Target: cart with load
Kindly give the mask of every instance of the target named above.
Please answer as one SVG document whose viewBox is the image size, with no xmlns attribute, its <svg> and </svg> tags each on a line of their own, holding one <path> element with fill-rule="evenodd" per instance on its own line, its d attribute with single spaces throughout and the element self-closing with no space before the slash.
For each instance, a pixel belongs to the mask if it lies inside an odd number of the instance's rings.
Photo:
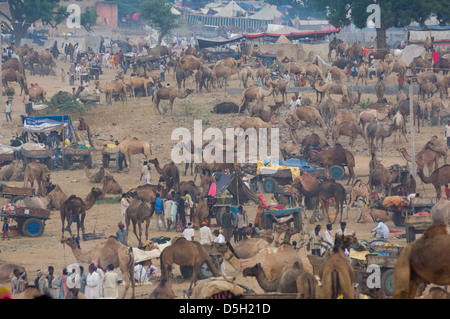
<svg viewBox="0 0 450 319">
<path fill-rule="evenodd" d="M 34 162 L 38 162 L 46 165 L 49 169 L 53 169 L 53 159 L 52 161 L 53 151 L 50 149 L 45 147 L 45 145 L 41 144 L 27 143 L 22 146 L 21 152 L 21 156 L 23 161 L 23 168 L 24 170 L 29 163 Z"/>
<path fill-rule="evenodd" d="M 284 206 L 277 205 L 271 208 L 264 210 L 262 214 L 263 221 L 265 229 L 269 229 L 269 230 L 273 229 L 274 224 L 284 224 L 288 225 L 292 223 L 294 224 L 294 230 L 301 231 L 303 227 L 302 225 L 302 221 L 301 208 L 299 207 L 284 208 Z"/>
<path fill-rule="evenodd" d="M 63 161 L 63 167 L 64 169 L 68 169 L 74 163 L 84 163 L 86 164 L 88 168 L 92 168 L 92 149 L 87 147 L 77 147 L 71 146 L 69 147 L 65 147 L 62 149 Z"/>
<path fill-rule="evenodd" d="M 413 242 L 416 238 L 416 234 L 421 234 L 430 226 L 432 222 L 432 218 L 430 213 L 426 212 L 421 212 L 411 215 L 406 215 L 405 217 L 406 235 L 406 239 L 407 243 Z"/>
<path fill-rule="evenodd" d="M 9 199 L 11 203 L 14 203 L 20 200 L 25 198 L 27 196 L 34 196 L 35 192 L 34 188 L 28 187 L 19 187 L 9 186 L 5 184 L 2 182 L 0 182 L 0 196 L 4 198 Z"/>
<path fill-rule="evenodd" d="M 45 227 L 45 222 L 50 219 L 50 211 L 46 209 L 17 207 L 14 205 L 7 205 L 0 211 L 0 217 L 5 218 L 11 219 L 17 222 L 17 230 L 20 235 L 28 237 L 40 237 L 44 233 Z"/>
<path fill-rule="evenodd" d="M 109 162 L 112 161 L 117 161 L 117 157 L 119 153 L 119 147 L 113 142 L 109 142 L 105 143 L 102 149 L 102 164 L 104 168 L 108 168 L 109 166 Z"/>
</svg>

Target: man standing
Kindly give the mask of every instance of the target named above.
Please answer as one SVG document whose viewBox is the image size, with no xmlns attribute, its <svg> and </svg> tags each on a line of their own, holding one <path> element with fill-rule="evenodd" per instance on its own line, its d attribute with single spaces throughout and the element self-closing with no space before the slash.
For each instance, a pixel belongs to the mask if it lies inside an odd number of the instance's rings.
<svg viewBox="0 0 450 319">
<path fill-rule="evenodd" d="M 160 225 L 160 221 L 161 221 L 163 226 L 163 230 L 167 229 L 166 228 L 166 226 L 163 211 L 164 213 L 164 205 L 159 193 L 157 193 L 156 196 L 155 208 L 156 220 L 156 225 L 157 231 L 160 231 L 161 230 Z"/>
<path fill-rule="evenodd" d="M 307 251 L 311 250 L 311 254 L 317 256 L 321 257 L 321 246 L 322 236 L 320 232 L 321 228 L 321 226 L 317 224 L 313 232 L 311 232 L 308 240 L 307 247 Z"/>
<path fill-rule="evenodd" d="M 165 82 L 165 68 L 164 64 L 161 63 L 160 66 L 160 80 L 161 82 Z"/>
<path fill-rule="evenodd" d="M 118 277 L 117 273 L 113 272 L 114 268 L 113 264 L 109 264 L 107 268 L 107 271 L 104 277 L 104 297 L 110 299 L 117 299 L 118 295 L 118 289 L 117 285 Z"/>
<path fill-rule="evenodd" d="M 448 121 L 447 125 L 445 127 L 445 135 L 447 139 L 447 147 L 450 148 L 450 121 Z"/>
<path fill-rule="evenodd" d="M 48 274 L 47 278 L 48 282 L 48 290 L 50 295 L 53 299 L 57 299 L 58 296 L 57 291 L 57 278 L 54 274 L 54 268 L 53 266 L 49 266 L 48 269 Z"/>
<path fill-rule="evenodd" d="M 347 235 L 346 234 L 346 224 L 347 226 L 346 222 L 343 222 L 340 224 L 341 228 L 336 231 L 336 235 L 343 236 Z"/>
<path fill-rule="evenodd" d="M 226 209 L 222 216 L 222 222 L 223 234 L 225 238 L 226 241 L 230 242 L 232 235 L 234 224 L 234 216 L 232 212 L 231 211 L 229 206 L 226 206 Z"/>
<path fill-rule="evenodd" d="M 124 224 L 120 221 L 118 224 L 118 228 L 119 228 L 116 233 L 116 237 L 119 242 L 126 246 L 127 246 L 126 239 L 126 232 Z"/>
<path fill-rule="evenodd" d="M 225 243 L 226 241 L 225 237 L 222 235 L 218 229 L 217 229 L 212 233 L 217 237 L 214 239 L 214 243 L 218 244 Z M 220 266 L 220 270 L 223 276 L 226 276 L 225 267 L 225 259 L 223 258 Z"/>
<path fill-rule="evenodd" d="M 244 211 L 242 206 L 239 206 L 237 215 L 236 216 L 236 225 L 238 233 L 237 232 L 238 236 L 237 241 L 240 241 L 245 238 L 245 231 L 248 225 L 248 216 L 245 210 Z"/>
<path fill-rule="evenodd" d="M 99 299 L 99 276 L 95 270 L 95 267 L 93 263 L 89 264 L 89 273 L 86 278 L 86 283 L 85 294 L 87 299 Z"/>
<path fill-rule="evenodd" d="M 144 161 L 144 164 L 141 171 L 140 181 L 142 181 L 143 178 L 144 180 L 144 184 L 151 184 L 151 175 L 150 170 L 151 170 L 150 166 L 149 166 L 147 161 Z"/>
<path fill-rule="evenodd" d="M 12 110 L 12 106 L 10 101 L 8 100 L 6 103 L 5 108 L 6 122 L 11 121 L 12 121 L 11 114 Z"/>
<path fill-rule="evenodd" d="M 213 241 L 211 232 L 209 226 L 208 228 L 208 223 L 209 222 L 205 221 L 203 223 L 202 221 L 202 226 L 199 230 L 199 240 L 200 244 L 205 245 L 205 244 L 210 245 L 211 245 L 212 241 Z"/>
<path fill-rule="evenodd" d="M 327 224 L 326 227 L 326 229 L 324 233 L 324 237 L 322 243 L 322 256 L 323 254 L 323 253 L 332 247 L 334 242 L 333 237 L 331 233 L 332 228 L 332 224 Z"/>
</svg>

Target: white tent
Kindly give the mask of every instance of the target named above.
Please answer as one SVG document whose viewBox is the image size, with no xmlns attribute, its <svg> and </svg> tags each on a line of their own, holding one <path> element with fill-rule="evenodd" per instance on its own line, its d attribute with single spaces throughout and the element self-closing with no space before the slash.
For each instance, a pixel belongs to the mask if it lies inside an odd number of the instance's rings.
<svg viewBox="0 0 450 319">
<path fill-rule="evenodd" d="M 175 15 L 181 15 L 181 14 L 178 10 L 173 7 L 171 7 L 171 13 Z"/>
<path fill-rule="evenodd" d="M 244 14 L 247 12 L 239 6 L 236 2 L 232 1 L 231 1 L 217 13 L 213 16 L 224 17 L 235 17 L 239 14 L 245 15 Z"/>
<path fill-rule="evenodd" d="M 423 46 L 413 45 L 407 45 L 403 50 L 401 55 L 399 59 L 405 61 L 408 65 L 412 62 L 415 57 L 419 57 L 420 56 L 425 57 L 426 50 Z"/>
<path fill-rule="evenodd" d="M 264 20 L 273 20 L 278 18 L 282 18 L 283 14 L 275 8 L 277 7 L 273 5 L 265 5 L 260 11 L 255 14 L 250 16 L 249 18 L 251 19 Z"/>
</svg>

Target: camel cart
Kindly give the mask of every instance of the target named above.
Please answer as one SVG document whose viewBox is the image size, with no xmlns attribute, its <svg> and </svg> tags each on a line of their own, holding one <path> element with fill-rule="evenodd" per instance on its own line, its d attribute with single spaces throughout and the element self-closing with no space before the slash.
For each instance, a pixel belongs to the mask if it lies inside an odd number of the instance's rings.
<svg viewBox="0 0 450 319">
<path fill-rule="evenodd" d="M 5 218 L 12 219 L 17 222 L 17 230 L 20 235 L 28 237 L 40 237 L 44 233 L 45 227 L 45 223 L 50 217 L 50 211 L 46 209 L 17 207 L 12 205 L 8 205 L 4 207 L 0 213 L 0 217 Z"/>
<path fill-rule="evenodd" d="M 35 189 L 30 187 L 16 187 L 8 186 L 2 183 L 0 183 L 0 196 L 4 198 L 10 199 L 10 203 L 14 203 L 25 198 L 27 196 L 34 196 L 35 194 Z"/>
<path fill-rule="evenodd" d="M 432 219 L 431 214 L 423 213 L 419 213 L 417 214 L 411 215 L 407 215 L 405 218 L 406 234 L 406 239 L 407 243 L 409 243 L 413 242 L 416 238 L 416 234 L 421 234 L 431 225 L 432 221 Z"/>
<path fill-rule="evenodd" d="M 53 159 L 52 161 L 53 152 L 51 149 L 33 150 L 28 150 L 24 148 L 21 149 L 21 154 L 23 162 L 23 169 L 25 170 L 26 167 L 29 163 L 34 162 L 38 162 L 46 165 L 49 169 L 53 169 Z"/>
<path fill-rule="evenodd" d="M 264 210 L 262 214 L 263 216 L 264 228 L 269 230 L 273 229 L 273 224 L 285 224 L 290 225 L 293 221 L 294 225 L 294 229 L 301 231 L 303 227 L 302 224 L 302 219 L 301 210 L 300 206 L 295 208 L 291 208 L 275 209 Z"/>
<path fill-rule="evenodd" d="M 71 147 L 66 147 L 62 149 L 63 163 L 63 167 L 64 169 L 68 169 L 69 167 L 75 163 L 86 163 L 86 164 L 88 168 L 92 168 L 92 149 L 90 148 L 81 148 L 70 146 Z"/>
<path fill-rule="evenodd" d="M 104 168 L 108 168 L 110 163 L 108 162 L 113 161 L 117 162 L 117 159 L 119 155 L 119 148 L 115 143 L 111 142 L 108 142 L 103 146 L 102 151 L 102 164 Z"/>
<path fill-rule="evenodd" d="M 374 269 L 380 269 L 380 282 L 379 280 L 380 287 L 375 287 L 382 289 L 386 296 L 391 297 L 393 294 L 393 282 L 394 268 L 401 251 L 403 247 L 393 246 L 387 243 L 378 242 L 374 241 L 368 245 L 368 250 L 359 251 L 352 249 L 350 253 L 351 264 L 355 271 L 355 275 L 360 275 L 366 283 L 370 276 L 374 274 Z"/>
</svg>

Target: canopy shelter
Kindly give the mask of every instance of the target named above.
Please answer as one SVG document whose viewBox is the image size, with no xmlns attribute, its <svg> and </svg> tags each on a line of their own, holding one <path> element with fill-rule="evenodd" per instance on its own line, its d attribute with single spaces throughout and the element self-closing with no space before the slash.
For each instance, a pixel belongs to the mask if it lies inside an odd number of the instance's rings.
<svg viewBox="0 0 450 319">
<path fill-rule="evenodd" d="M 245 37 L 241 35 L 233 38 L 227 38 L 219 36 L 220 37 L 212 38 L 207 38 L 197 37 L 198 45 L 200 49 L 204 49 L 206 48 L 219 46 L 231 43 L 237 42 L 243 39 Z"/>
<path fill-rule="evenodd" d="M 247 38 L 250 39 L 254 38 L 267 37 L 278 38 L 282 35 L 283 35 L 290 40 L 295 40 L 305 38 L 323 37 L 328 36 L 335 33 L 339 33 L 340 32 L 340 28 L 336 29 L 328 30 L 306 31 L 302 31 L 286 33 L 278 32 L 273 33 L 269 32 L 253 33 L 242 34 Z"/>
<path fill-rule="evenodd" d="M 253 201 L 257 204 L 259 202 L 259 198 L 257 194 L 251 190 L 247 184 L 243 181 L 241 177 L 234 173 L 232 174 L 218 174 L 218 177 L 216 177 L 217 183 L 216 187 L 217 191 L 216 196 L 220 197 L 225 191 L 227 191 L 240 201 L 238 203 L 244 203 L 249 201 Z"/>
<path fill-rule="evenodd" d="M 260 10 L 256 13 L 248 17 L 251 19 L 262 20 L 264 20 L 273 21 L 273 20 L 282 18 L 283 14 L 279 11 L 278 11 L 276 6 L 274 5 L 266 5 Z"/>
<path fill-rule="evenodd" d="M 230 1 L 226 6 L 220 9 L 215 15 L 215 16 L 224 17 L 236 17 L 240 15 L 245 15 L 246 11 L 239 6 L 236 2 L 232 1 Z"/>
</svg>

